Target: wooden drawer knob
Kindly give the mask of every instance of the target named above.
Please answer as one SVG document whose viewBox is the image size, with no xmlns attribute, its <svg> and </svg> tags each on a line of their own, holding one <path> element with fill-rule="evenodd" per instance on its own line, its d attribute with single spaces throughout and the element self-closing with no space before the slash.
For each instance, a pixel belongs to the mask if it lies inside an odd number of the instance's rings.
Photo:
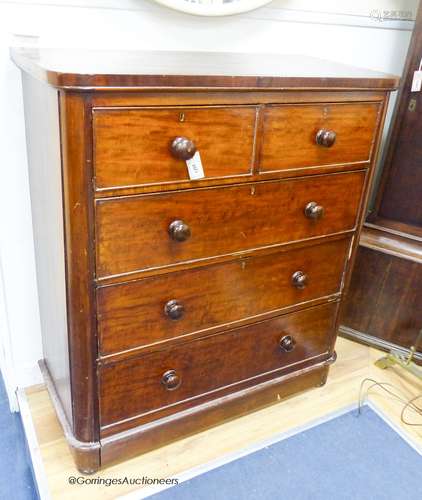
<svg viewBox="0 0 422 500">
<path fill-rule="evenodd" d="M 317 202 L 312 201 L 307 204 L 304 210 L 304 212 L 307 218 L 315 220 L 320 219 L 324 216 L 325 211 L 324 207 L 320 205 L 319 206 Z"/>
<path fill-rule="evenodd" d="M 181 383 L 181 377 L 177 374 L 175 370 L 167 370 L 163 375 L 161 381 L 165 388 L 170 391 L 175 390 L 180 387 Z"/>
<path fill-rule="evenodd" d="M 191 232 L 190 228 L 187 224 L 180 220 L 174 220 L 169 226 L 168 231 L 170 236 L 173 240 L 181 242 L 187 240 L 191 236 Z"/>
<path fill-rule="evenodd" d="M 307 285 L 309 280 L 307 275 L 304 272 L 300 271 L 296 271 L 292 276 L 292 285 L 299 289 L 303 289 Z"/>
<path fill-rule="evenodd" d="M 176 137 L 172 142 L 170 148 L 172 155 L 176 158 L 182 160 L 187 160 L 193 157 L 197 150 L 196 146 L 194 142 L 185 137 Z"/>
<path fill-rule="evenodd" d="M 317 132 L 316 137 L 316 143 L 321 146 L 326 147 L 328 148 L 333 146 L 336 140 L 336 134 L 333 130 L 322 129 Z"/>
<path fill-rule="evenodd" d="M 296 345 L 296 342 L 293 337 L 289 335 L 285 335 L 280 339 L 279 344 L 281 350 L 285 352 L 289 352 L 293 351 Z"/>
<path fill-rule="evenodd" d="M 178 301 L 173 299 L 167 302 L 164 307 L 164 311 L 166 315 L 167 316 L 171 319 L 173 320 L 177 320 L 181 318 L 183 316 L 184 312 L 184 308 L 183 304 Z"/>
</svg>

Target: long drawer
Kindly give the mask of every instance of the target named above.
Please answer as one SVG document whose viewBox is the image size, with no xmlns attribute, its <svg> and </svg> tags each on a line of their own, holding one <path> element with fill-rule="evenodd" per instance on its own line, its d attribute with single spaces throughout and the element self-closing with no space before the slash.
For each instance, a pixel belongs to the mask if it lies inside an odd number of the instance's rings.
<svg viewBox="0 0 422 500">
<path fill-rule="evenodd" d="M 193 147 L 200 153 L 205 175 L 207 179 L 245 175 L 251 175 L 253 155 L 256 114 L 255 106 L 202 107 L 189 107 L 126 109 L 122 110 L 110 108 L 94 110 L 93 118 L 95 182 L 98 189 L 174 182 L 189 180 L 187 167 L 183 157 L 194 153 Z M 176 147 L 174 141 L 177 137 L 183 137 Z"/>
<path fill-rule="evenodd" d="M 329 303 L 219 334 L 175 346 L 137 358 L 104 366 L 99 369 L 100 411 L 100 421 L 103 428 L 123 420 L 128 420 L 127 426 L 138 424 L 140 415 L 147 421 L 181 410 L 228 392 L 234 392 L 251 381 L 257 383 L 269 373 L 273 379 L 283 369 L 329 352 L 333 337 L 334 321 L 337 303 Z"/>
<path fill-rule="evenodd" d="M 138 347 L 155 344 L 215 327 L 221 328 L 229 323 L 241 320 L 257 321 L 260 315 L 273 312 L 294 304 L 298 304 L 339 293 L 350 241 L 350 237 L 295 250 L 248 258 L 244 258 L 200 268 L 166 274 L 127 283 L 101 287 L 97 291 L 97 310 L 100 353 L 106 355 Z"/>
<path fill-rule="evenodd" d="M 194 261 L 269 246 L 352 230 L 355 226 L 366 171 L 310 177 L 285 181 L 274 181 L 220 188 L 212 188 L 96 200 L 96 230 L 97 274 L 99 278 Z"/>
<path fill-rule="evenodd" d="M 263 140 L 259 170 L 263 172 L 286 170 L 294 168 L 360 162 L 366 162 L 370 160 L 380 108 L 380 103 L 336 103 L 328 104 L 276 105 L 266 107 L 264 115 Z"/>
</svg>

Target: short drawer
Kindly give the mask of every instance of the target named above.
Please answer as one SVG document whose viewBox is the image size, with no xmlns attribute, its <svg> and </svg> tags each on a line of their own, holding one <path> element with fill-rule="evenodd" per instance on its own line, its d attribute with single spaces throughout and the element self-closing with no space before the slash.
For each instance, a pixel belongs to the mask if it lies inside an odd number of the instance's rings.
<svg viewBox="0 0 422 500">
<path fill-rule="evenodd" d="M 103 277 L 156 268 L 248 250 L 326 235 L 354 229 L 366 172 L 358 171 L 352 173 L 310 177 L 286 181 L 274 181 L 220 188 L 213 188 L 100 200 L 96 204 L 97 276 Z"/>
<path fill-rule="evenodd" d="M 376 130 L 379 112 L 381 108 L 380 103 L 338 103 L 332 104 L 279 105 L 269 106 L 265 109 L 263 138 L 260 162 L 260 172 L 266 172 L 292 169 L 296 168 L 360 162 L 369 162 Z"/>
<path fill-rule="evenodd" d="M 190 180 L 184 156 L 193 154 L 193 146 L 200 153 L 205 175 L 208 179 L 251 174 L 253 155 L 256 109 L 252 106 L 229 107 L 163 108 L 124 109 L 95 109 L 93 117 L 95 182 L 98 189 L 165 183 Z M 175 147 L 173 142 L 178 136 L 188 140 Z"/>
<path fill-rule="evenodd" d="M 337 304 L 330 303 L 226 332 L 175 346 L 134 359 L 101 367 L 99 371 L 100 385 L 100 419 L 102 428 L 126 419 L 132 419 L 144 415 L 146 421 L 192 406 L 208 399 L 213 399 L 222 393 L 239 391 L 242 382 L 249 384 L 259 382 L 259 378 L 269 374 L 273 377 L 277 376 L 277 372 L 290 366 L 327 353 L 332 345 L 334 323 Z"/>
<path fill-rule="evenodd" d="M 258 316 L 279 310 L 284 307 L 339 293 L 351 238 L 347 238 L 290 251 L 240 259 L 210 266 L 167 274 L 123 284 L 101 287 L 97 291 L 97 307 L 100 350 L 102 356 L 142 346 L 150 345 L 213 328 L 226 326 L 230 323 L 242 320 L 251 322 L 256 321 Z"/>
</svg>

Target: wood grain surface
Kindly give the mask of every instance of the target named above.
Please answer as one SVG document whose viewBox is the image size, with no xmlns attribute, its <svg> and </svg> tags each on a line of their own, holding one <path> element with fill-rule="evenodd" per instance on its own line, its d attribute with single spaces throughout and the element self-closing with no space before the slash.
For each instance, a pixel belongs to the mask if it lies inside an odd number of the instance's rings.
<svg viewBox="0 0 422 500">
<path fill-rule="evenodd" d="M 317 166 L 326 164 L 368 162 L 371 155 L 377 123 L 382 106 L 378 103 L 364 103 L 342 104 L 319 104 L 276 106 L 269 106 L 265 109 L 261 155 L 259 167 L 260 172 L 274 171 L 307 166 Z M 316 144 L 316 134 L 323 129 L 333 131 L 336 135 L 335 143 L 329 148 Z"/>
<path fill-rule="evenodd" d="M 327 176 L 319 176 L 281 182 L 269 182 L 215 189 L 191 190 L 172 193 L 101 200 L 96 202 L 97 274 L 99 278 L 198 260 L 226 254 L 341 232 L 354 230 L 366 172 L 354 172 Z M 168 227 L 174 220 L 182 220 L 190 227 L 191 235 L 185 242 L 175 241 L 168 235 Z M 304 209 L 311 200 L 324 206 L 325 214 L 320 220 L 311 220 L 305 216 Z"/>
<path fill-rule="evenodd" d="M 221 328 L 230 323 L 241 320 L 250 322 L 258 320 L 262 314 L 275 314 L 284 307 L 294 304 L 302 304 L 313 299 L 326 297 L 339 293 L 351 238 L 346 238 L 309 247 L 254 257 L 248 257 L 197 269 L 166 274 L 129 283 L 102 287 L 97 290 L 99 342 L 101 355 L 110 354 L 139 347 L 155 345 L 157 349 L 161 343 L 182 336 L 203 333 L 213 327 Z M 171 300 L 176 300 L 185 309 L 180 319 L 172 319 L 165 314 L 165 304 Z M 303 271 L 308 276 L 308 283 L 303 289 L 297 288 L 292 284 L 292 275 L 298 271 Z"/>
<path fill-rule="evenodd" d="M 398 78 L 392 75 L 307 56 L 248 53 L 203 52 L 117 50 L 56 49 L 13 48 L 10 56 L 20 68 L 35 77 L 55 86 L 69 89 L 76 88 L 87 90 L 96 89 L 114 91 L 118 88 L 135 89 L 165 87 L 193 88 L 197 87 L 226 88 L 257 88 L 268 89 L 303 88 L 392 89 L 398 86 Z"/>
<path fill-rule="evenodd" d="M 150 413 L 161 408 L 167 408 L 166 415 L 199 403 L 197 396 L 204 395 L 206 399 L 218 396 L 209 392 L 225 388 L 232 393 L 240 388 L 231 385 L 262 375 L 269 373 L 329 352 L 337 304 L 319 306 L 270 320 L 183 344 L 128 361 L 116 363 L 100 369 L 100 404 L 101 426 L 104 427 L 116 422 L 149 413 L 148 420 L 156 419 L 157 415 Z M 182 382 L 176 390 L 168 390 L 162 382 L 163 375 L 170 370 L 175 370 Z M 279 342 L 285 335 L 290 335 L 296 340 L 296 345 L 292 352 L 285 352 L 280 347 Z M 174 405 L 183 402 L 182 409 Z"/>
<path fill-rule="evenodd" d="M 256 109 L 254 106 L 224 107 L 205 107 L 192 108 L 179 106 L 172 108 L 156 108 L 120 110 L 106 109 L 94 110 L 93 120 L 95 179 L 97 188 L 107 188 L 190 180 L 186 162 L 173 156 L 170 147 L 172 141 L 179 136 L 185 137 L 193 141 L 200 155 L 206 178 L 218 178 L 251 174 L 254 148 Z"/>
</svg>

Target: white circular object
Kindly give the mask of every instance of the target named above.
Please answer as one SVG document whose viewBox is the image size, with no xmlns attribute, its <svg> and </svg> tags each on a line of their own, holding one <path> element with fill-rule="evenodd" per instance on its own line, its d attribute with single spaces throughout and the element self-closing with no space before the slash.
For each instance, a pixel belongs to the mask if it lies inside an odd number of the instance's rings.
<svg viewBox="0 0 422 500">
<path fill-rule="evenodd" d="M 232 15 L 253 10 L 271 2 L 273 0 L 155 0 L 156 2 L 176 10 L 191 14 L 205 16 L 219 16 Z"/>
</svg>

